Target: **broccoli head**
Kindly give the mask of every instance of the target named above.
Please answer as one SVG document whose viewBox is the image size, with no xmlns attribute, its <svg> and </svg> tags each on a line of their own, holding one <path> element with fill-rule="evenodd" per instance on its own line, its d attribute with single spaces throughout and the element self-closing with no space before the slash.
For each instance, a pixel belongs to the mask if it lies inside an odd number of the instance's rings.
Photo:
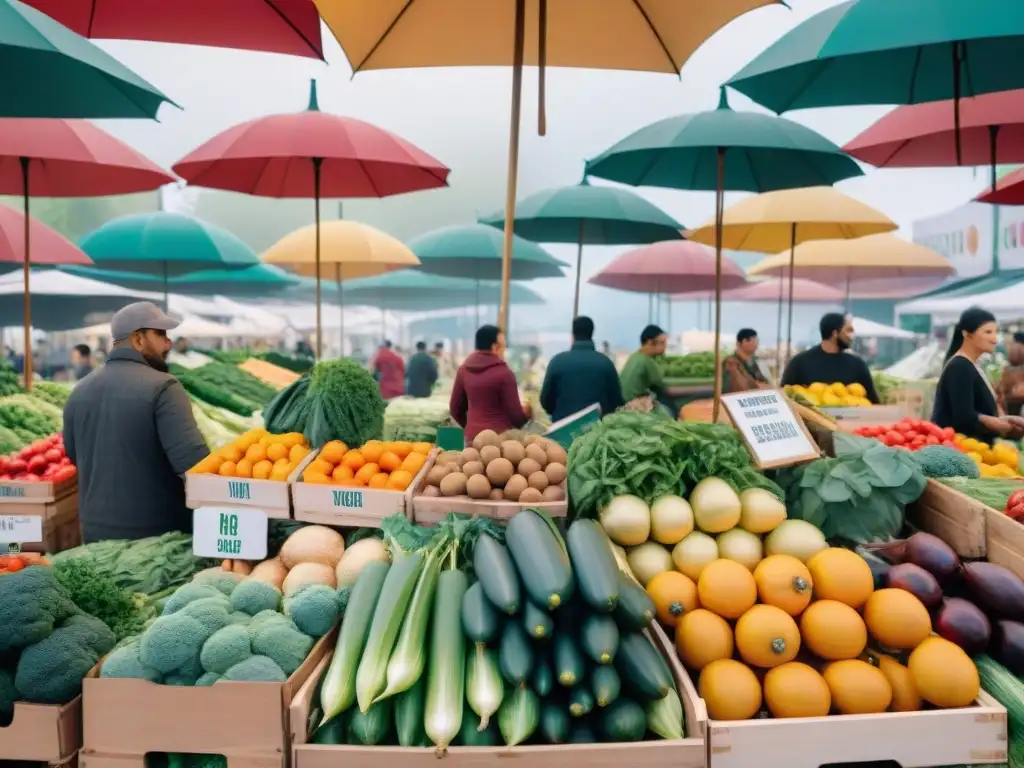
<svg viewBox="0 0 1024 768">
<path fill-rule="evenodd" d="M 230 623 L 229 615 L 231 611 L 231 605 L 222 597 L 216 598 L 202 598 L 186 605 L 180 612 L 195 619 L 205 626 L 210 635 Z"/>
<path fill-rule="evenodd" d="M 250 579 L 240 583 L 231 594 L 231 603 L 236 611 L 242 611 L 253 616 L 265 610 L 277 611 L 280 605 L 282 597 L 281 592 L 273 586 L 259 581 Z"/>
<path fill-rule="evenodd" d="M 114 632 L 102 620 L 87 614 L 74 614 L 66 619 L 61 625 L 61 629 L 75 634 L 81 643 L 94 651 L 99 658 L 112 650 L 116 643 Z"/>
<path fill-rule="evenodd" d="M 252 617 L 247 628 L 251 637 L 265 625 L 277 623 L 288 625 L 293 625 L 290 619 L 274 610 L 263 610 Z"/>
<path fill-rule="evenodd" d="M 162 615 L 167 616 L 180 610 L 190 603 L 203 598 L 225 598 L 224 594 L 214 586 L 194 581 L 185 584 L 179 588 L 164 602 Z"/>
<path fill-rule="evenodd" d="M 197 653 L 168 676 L 173 676 L 185 678 L 191 678 L 194 682 L 204 671 L 201 662 L 200 653 Z"/>
<path fill-rule="evenodd" d="M 928 477 L 940 478 L 957 477 L 977 478 L 981 475 L 978 466 L 967 455 L 952 447 L 943 445 L 932 445 L 923 447 L 911 454 L 920 467 L 922 472 Z"/>
<path fill-rule="evenodd" d="M 68 702 L 81 693 L 82 680 L 99 659 L 112 648 L 115 642 L 111 630 L 94 617 L 74 616 L 55 628 L 50 636 L 24 649 L 19 659 L 15 677 L 15 685 L 23 700 L 45 704 L 62 704 Z"/>
<path fill-rule="evenodd" d="M 198 678 L 190 675 L 174 674 L 170 674 L 165 677 L 163 681 L 163 685 L 183 687 L 194 687 Z"/>
<path fill-rule="evenodd" d="M 224 595 L 229 597 L 241 581 L 243 577 L 239 574 L 217 569 L 212 569 L 201 572 L 192 579 L 194 583 L 212 586 L 219 590 Z"/>
<path fill-rule="evenodd" d="M 250 638 L 246 628 L 242 625 L 234 624 L 224 627 L 216 632 L 204 643 L 201 653 L 201 661 L 203 669 L 210 673 L 223 674 L 231 667 L 252 655 Z"/>
<path fill-rule="evenodd" d="M 0 635 L 0 653 L 32 645 L 46 639 L 53 631 L 55 626 L 70 616 L 79 612 L 66 588 L 59 581 L 51 568 L 44 566 L 32 566 L 19 571 L 4 575 L 0 580 L 0 626 L 4 627 Z"/>
<path fill-rule="evenodd" d="M 268 622 L 251 634 L 251 645 L 253 653 L 269 657 L 288 675 L 294 673 L 307 657 L 314 643 L 313 639 L 299 631 L 293 623 L 287 620 L 283 622 Z"/>
<path fill-rule="evenodd" d="M 286 682 L 287 676 L 279 666 L 269 657 L 258 655 L 254 655 L 228 669 L 222 677 L 222 681 L 251 682 L 272 682 L 281 683 Z"/>
<path fill-rule="evenodd" d="M 300 631 L 314 638 L 318 638 L 326 634 L 339 619 L 340 611 L 338 593 L 329 586 L 321 584 L 308 584 L 301 587 L 283 603 L 285 615 L 291 618 Z"/>
<path fill-rule="evenodd" d="M 232 624 L 247 626 L 253 617 L 246 613 L 241 611 L 235 611 L 229 615 L 229 622 Z"/>
<path fill-rule="evenodd" d="M 173 613 L 158 618 L 143 634 L 140 641 L 140 658 L 143 663 L 163 674 L 170 674 L 199 656 L 202 645 L 211 634 L 206 627 L 194 618 L 180 613 Z"/>
<path fill-rule="evenodd" d="M 206 672 L 197 679 L 195 683 L 195 687 L 206 687 L 212 685 L 222 678 L 220 674 L 210 672 Z"/>
<path fill-rule="evenodd" d="M 134 638 L 129 642 L 124 644 L 112 652 L 104 659 L 100 672 L 100 677 L 142 679 L 157 683 L 161 682 L 162 677 L 160 672 L 142 663 L 140 656 L 140 643 L 138 638 Z"/>
</svg>

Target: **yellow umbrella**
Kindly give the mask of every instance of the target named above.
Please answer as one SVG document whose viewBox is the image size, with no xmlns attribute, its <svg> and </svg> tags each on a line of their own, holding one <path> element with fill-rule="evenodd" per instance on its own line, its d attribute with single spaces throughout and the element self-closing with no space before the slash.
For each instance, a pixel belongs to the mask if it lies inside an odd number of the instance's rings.
<svg viewBox="0 0 1024 768">
<path fill-rule="evenodd" d="M 509 66 L 513 67 L 500 320 L 507 328 L 519 142 L 523 66 L 539 67 L 538 131 L 546 134 L 545 95 L 545 70 L 547 66 L 659 72 L 677 75 L 685 62 L 706 39 L 734 19 L 756 8 L 785 4 L 779 0 L 602 0 L 596 4 L 591 0 L 430 0 L 314 0 L 319 12 L 348 57 L 354 73 L 367 70 L 432 67 L 485 66 Z"/>
<path fill-rule="evenodd" d="M 319 228 L 320 264 L 333 269 L 341 297 L 340 285 L 345 280 L 376 276 L 389 271 L 420 265 L 420 261 L 406 245 L 394 237 L 367 225 L 348 220 L 322 221 Z M 317 226 L 312 224 L 296 230 L 282 238 L 261 255 L 262 261 L 286 268 L 303 276 L 318 278 L 317 267 Z M 319 360 L 322 347 L 321 308 L 320 282 L 317 278 L 316 291 L 316 353 Z"/>
<path fill-rule="evenodd" d="M 831 241 L 853 239 L 896 230 L 898 225 L 879 211 L 829 186 L 822 186 L 776 191 L 748 197 L 724 210 L 722 228 L 722 247 L 726 249 L 780 254 L 777 258 L 785 259 L 787 254 L 792 257 L 796 247 L 803 243 L 824 240 Z M 688 239 L 708 245 L 715 245 L 715 223 L 713 218 L 686 234 Z M 792 342 L 793 282 L 791 278 L 788 282 L 789 306 L 788 317 L 787 350 Z M 780 281 L 777 328 L 778 346 L 781 351 L 782 285 Z M 781 375 L 781 354 L 776 364 Z M 799 277 L 815 279 L 800 272 Z"/>
</svg>

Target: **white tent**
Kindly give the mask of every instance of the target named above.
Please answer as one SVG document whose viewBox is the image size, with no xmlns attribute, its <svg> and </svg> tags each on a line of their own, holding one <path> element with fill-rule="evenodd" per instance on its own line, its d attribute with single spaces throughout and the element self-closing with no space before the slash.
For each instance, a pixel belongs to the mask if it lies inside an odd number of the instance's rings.
<svg viewBox="0 0 1024 768">
<path fill-rule="evenodd" d="M 854 317 L 853 320 L 854 329 L 857 336 L 864 338 L 877 338 L 906 339 L 911 340 L 916 338 L 916 334 L 910 331 L 886 325 L 862 318 Z"/>
<path fill-rule="evenodd" d="M 930 314 L 936 324 L 948 324 L 956 322 L 963 311 L 974 306 L 982 307 L 993 313 L 999 321 L 1012 321 L 1024 318 L 1024 281 L 985 293 L 974 295 L 950 297 L 946 298 L 939 296 L 912 300 L 896 306 L 896 316 L 911 314 Z"/>
<path fill-rule="evenodd" d="M 189 315 L 184 317 L 178 327 L 167 333 L 172 338 L 186 337 L 197 338 L 222 338 L 238 335 L 227 325 L 210 321 L 193 315 Z M 106 322 L 73 331 L 71 332 L 89 337 L 110 337 L 110 323 Z"/>
</svg>

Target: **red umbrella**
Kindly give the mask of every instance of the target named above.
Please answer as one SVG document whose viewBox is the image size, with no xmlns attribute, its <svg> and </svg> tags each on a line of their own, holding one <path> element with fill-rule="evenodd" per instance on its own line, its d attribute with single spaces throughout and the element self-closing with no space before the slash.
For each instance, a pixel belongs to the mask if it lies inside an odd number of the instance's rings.
<svg viewBox="0 0 1024 768">
<path fill-rule="evenodd" d="M 976 198 L 977 202 L 1002 205 L 1024 205 L 1024 168 L 1012 172 L 997 181 L 994 188 L 990 186 Z"/>
<path fill-rule="evenodd" d="M 0 205 L 0 265 L 0 271 L 10 271 L 9 265 L 15 265 L 15 269 L 26 263 L 26 247 L 25 232 L 27 227 L 37 252 L 32 255 L 31 262 L 33 266 L 77 265 L 93 265 L 92 260 L 74 244 L 62 235 L 38 220 L 5 205 Z"/>
<path fill-rule="evenodd" d="M 121 39 L 184 44 L 288 54 L 323 59 L 320 18 L 313 0 L 144 0 L 22 0 L 84 37 L 100 39 Z"/>
<path fill-rule="evenodd" d="M 714 250 L 692 242 L 675 240 L 661 242 L 630 250 L 618 256 L 607 266 L 587 281 L 592 284 L 621 290 L 654 294 L 690 295 L 706 293 L 715 289 L 716 261 Z M 722 258 L 722 290 L 731 290 L 747 283 L 744 272 L 730 260 Z"/>
<path fill-rule="evenodd" d="M 152 191 L 165 184 L 174 181 L 173 177 L 127 145 L 86 120 L 34 119 L 11 118 L 0 120 L 0 194 L 23 196 L 25 213 L 29 213 L 30 195 L 50 197 L 84 197 Z M 30 216 L 24 218 L 24 249 L 26 376 L 26 388 L 31 388 L 31 316 L 29 263 L 39 263 L 31 257 L 31 239 L 35 230 L 30 226 Z"/>
<path fill-rule="evenodd" d="M 317 101 L 316 82 L 312 80 L 308 109 L 298 113 L 273 115 L 241 123 L 215 136 L 173 166 L 174 171 L 193 185 L 273 198 L 313 198 L 316 222 L 317 326 L 317 358 L 321 351 L 320 296 L 320 198 L 377 198 L 447 186 L 448 168 L 415 146 L 394 134 L 362 121 L 321 112 Z"/>
</svg>

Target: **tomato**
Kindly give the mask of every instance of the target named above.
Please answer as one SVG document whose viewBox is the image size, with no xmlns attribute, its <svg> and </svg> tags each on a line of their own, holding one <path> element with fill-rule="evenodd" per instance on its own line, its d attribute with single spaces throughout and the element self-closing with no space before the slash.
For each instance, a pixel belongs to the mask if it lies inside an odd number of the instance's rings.
<svg viewBox="0 0 1024 768">
<path fill-rule="evenodd" d="M 19 480 L 25 482 L 37 482 L 41 481 L 41 477 L 38 475 L 31 472 L 28 472 L 17 478 Z"/>
<path fill-rule="evenodd" d="M 904 435 L 897 431 L 892 430 L 886 433 L 887 444 L 892 445 L 903 445 L 906 441 Z"/>
<path fill-rule="evenodd" d="M 27 467 L 30 472 L 38 473 L 46 467 L 48 463 L 44 456 L 40 455 L 34 455 L 28 460 Z"/>
<path fill-rule="evenodd" d="M 70 480 L 76 476 L 77 470 L 73 467 L 61 467 L 53 475 L 52 479 L 55 484 L 63 483 Z"/>
<path fill-rule="evenodd" d="M 60 461 L 63 456 L 62 452 L 54 448 L 50 448 L 43 454 L 46 461 L 52 463 L 56 463 Z"/>
</svg>

